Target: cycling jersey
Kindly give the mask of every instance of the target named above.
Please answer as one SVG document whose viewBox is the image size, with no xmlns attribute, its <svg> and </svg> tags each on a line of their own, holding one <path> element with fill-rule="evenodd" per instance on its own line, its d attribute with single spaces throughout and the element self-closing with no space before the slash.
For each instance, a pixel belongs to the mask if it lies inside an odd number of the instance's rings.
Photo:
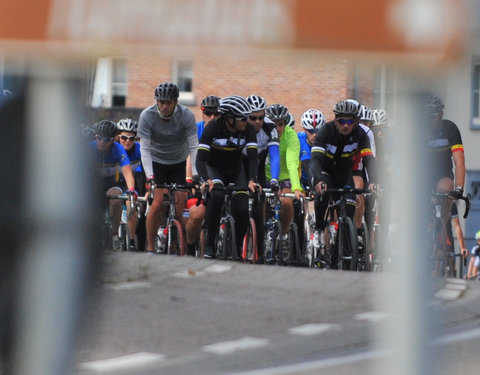
<svg viewBox="0 0 480 375">
<path fill-rule="evenodd" d="M 375 142 L 374 135 L 370 128 L 360 123 L 359 125 L 367 134 L 369 138 L 372 152 L 374 159 L 376 156 L 376 146 Z M 354 156 L 354 161 L 353 170 L 356 171 L 363 171 L 363 167 L 362 158 L 361 154 L 358 151 Z"/>
<path fill-rule="evenodd" d="M 245 131 L 232 133 L 228 130 L 224 118 L 218 118 L 210 121 L 207 127 L 206 126 L 199 142 L 197 160 L 196 164 L 199 175 L 206 180 L 210 178 L 207 169 L 206 163 L 221 171 L 226 170 L 238 170 L 243 160 L 242 151 L 245 147 L 247 149 L 248 169 L 246 172 L 249 180 L 257 181 L 257 165 L 258 159 L 256 135 L 253 125 L 247 123 Z"/>
<path fill-rule="evenodd" d="M 311 146 L 308 142 L 308 140 L 306 132 L 298 132 L 297 135 L 299 139 L 300 145 L 300 152 L 299 159 L 301 166 L 301 178 L 302 184 L 306 184 L 308 180 L 308 162 L 311 158 Z"/>
<path fill-rule="evenodd" d="M 113 185 L 117 183 L 119 179 L 118 169 L 127 165 L 130 164 L 129 158 L 123 146 L 116 142 L 113 143 L 111 148 L 105 153 L 98 150 L 97 146 L 96 141 L 91 141 L 89 144 L 90 147 L 96 151 L 95 156 L 99 175 L 105 180 L 104 183 L 106 185 L 110 184 Z"/>
<path fill-rule="evenodd" d="M 314 144 L 311 150 L 312 154 L 310 169 L 312 176 L 312 182 L 314 187 L 321 179 L 322 174 L 333 176 L 336 174 L 343 174 L 353 170 L 353 157 L 358 151 L 363 160 L 364 166 L 367 170 L 372 181 L 376 181 L 373 152 L 372 153 L 369 137 L 363 128 L 359 126 L 355 127 L 349 135 L 342 135 L 337 129 L 335 125 L 335 121 L 330 121 L 320 128 L 316 135 Z"/>
<path fill-rule="evenodd" d="M 300 182 L 298 169 L 299 165 L 300 143 L 296 132 L 291 128 L 286 125 L 280 140 L 280 169 L 279 180 L 291 180 L 291 187 L 293 191 L 297 190 L 301 191 L 302 189 Z M 271 164 L 269 159 L 266 170 L 267 178 L 271 178 L 270 167 Z"/>
<path fill-rule="evenodd" d="M 200 139 L 203 133 L 205 126 L 206 125 L 204 121 L 203 120 L 196 123 L 197 129 L 197 135 L 198 139 Z"/>
<path fill-rule="evenodd" d="M 432 171 L 435 177 L 449 177 L 453 178 L 453 167 L 452 156 L 454 152 L 464 152 L 462 140 L 460 132 L 456 124 L 449 120 L 442 120 L 441 125 L 430 132 L 427 144 Z"/>
<path fill-rule="evenodd" d="M 147 176 L 153 175 L 152 162 L 163 164 L 177 164 L 186 160 L 187 156 L 191 154 L 193 168 L 196 155 L 196 150 L 198 146 L 197 129 L 193 113 L 185 106 L 181 104 L 176 105 L 173 117 L 169 120 L 165 120 L 159 117 L 157 103 L 145 109 L 144 109 L 140 115 L 137 134 L 140 138 L 142 162 Z"/>
<path fill-rule="evenodd" d="M 279 180 L 280 165 L 279 142 L 276 126 L 273 122 L 264 122 L 264 123 L 258 132 L 256 132 L 256 138 L 258 150 L 258 173 L 259 183 L 263 186 L 265 186 L 266 180 L 265 181 L 266 175 L 265 167 L 267 154 L 271 163 L 270 173 L 273 179 Z M 242 151 L 246 156 L 246 148 Z"/>
<path fill-rule="evenodd" d="M 132 171 L 135 181 L 135 189 L 140 195 L 144 195 L 145 189 L 145 175 L 142 168 L 141 161 L 140 144 L 137 142 L 135 142 L 133 147 L 129 150 L 125 150 L 129 158 Z M 126 183 L 124 178 L 120 167 L 118 167 L 120 175 L 120 181 L 122 189 L 126 190 Z"/>
</svg>

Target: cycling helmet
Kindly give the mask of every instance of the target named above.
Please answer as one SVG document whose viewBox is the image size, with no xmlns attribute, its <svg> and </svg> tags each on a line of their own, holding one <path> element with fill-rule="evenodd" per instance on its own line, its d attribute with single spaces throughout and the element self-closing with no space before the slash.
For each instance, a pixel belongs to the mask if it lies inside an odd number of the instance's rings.
<svg viewBox="0 0 480 375">
<path fill-rule="evenodd" d="M 390 118 L 388 114 L 385 110 L 381 109 L 374 109 L 376 110 L 372 110 L 374 119 L 373 126 L 375 127 L 386 126 L 390 123 Z"/>
<path fill-rule="evenodd" d="M 220 99 L 219 104 L 218 111 L 226 117 L 231 118 L 241 118 L 246 117 L 251 114 L 252 111 L 249 103 L 243 97 L 236 95 L 228 96 Z"/>
<path fill-rule="evenodd" d="M 217 112 L 219 106 L 219 102 L 220 98 L 218 96 L 210 95 L 203 98 L 203 99 L 200 106 L 202 111 L 209 110 L 213 112 Z"/>
<path fill-rule="evenodd" d="M 425 111 L 427 115 L 435 115 L 437 114 L 444 109 L 444 104 L 440 97 L 436 96 L 432 96 L 428 98 L 427 99 L 425 105 Z"/>
<path fill-rule="evenodd" d="M 325 117 L 322 112 L 316 109 L 310 109 L 303 113 L 301 120 L 301 124 L 302 126 L 305 130 L 310 132 L 318 130 L 319 128 L 325 124 Z"/>
<path fill-rule="evenodd" d="M 112 138 L 116 136 L 119 132 L 116 123 L 112 121 L 108 120 L 102 120 L 93 125 L 93 129 L 96 135 L 103 137 Z"/>
<path fill-rule="evenodd" d="M 133 120 L 129 118 L 123 118 L 125 119 L 120 119 L 117 124 L 117 127 L 119 131 L 123 131 L 127 132 L 136 133 L 137 131 L 138 126 L 138 122 Z"/>
<path fill-rule="evenodd" d="M 366 121 L 373 122 L 374 120 L 374 118 L 372 110 L 368 107 L 364 105 L 361 105 L 360 108 L 359 113 L 359 117 L 360 121 Z"/>
<path fill-rule="evenodd" d="M 284 106 L 280 104 L 272 104 L 266 108 L 266 115 L 270 120 L 274 121 L 283 120 L 287 122 L 289 118 L 288 117 L 289 113 L 287 107 Z"/>
<path fill-rule="evenodd" d="M 287 116 L 286 125 L 292 128 L 293 130 L 295 127 L 295 121 L 293 115 L 289 112 Z"/>
<path fill-rule="evenodd" d="M 480 231 L 478 231 L 475 235 L 475 239 L 476 241 L 480 240 Z"/>
<path fill-rule="evenodd" d="M 154 97 L 157 101 L 164 100 L 174 100 L 178 99 L 179 95 L 179 91 L 178 87 L 174 84 L 170 82 L 166 82 L 159 84 L 156 88 L 154 93 Z"/>
<path fill-rule="evenodd" d="M 348 99 L 339 102 L 335 105 L 333 111 L 336 116 L 348 116 L 357 118 L 359 114 L 360 106 L 360 104 L 356 101 L 352 99 Z"/>
<path fill-rule="evenodd" d="M 264 110 L 266 109 L 266 102 L 264 98 L 260 96 L 255 95 L 251 95 L 246 98 L 246 99 L 248 103 L 249 103 L 251 107 L 253 112 Z"/>
</svg>

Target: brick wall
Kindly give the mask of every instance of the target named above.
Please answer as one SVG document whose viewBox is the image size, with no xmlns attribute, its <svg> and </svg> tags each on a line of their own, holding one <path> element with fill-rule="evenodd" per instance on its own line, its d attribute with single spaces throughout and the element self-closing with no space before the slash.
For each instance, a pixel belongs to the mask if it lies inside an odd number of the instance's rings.
<svg viewBox="0 0 480 375">
<path fill-rule="evenodd" d="M 355 83 L 357 99 L 368 105 L 373 105 L 373 68 L 367 67 L 353 70 L 352 63 L 345 57 L 308 50 L 269 50 L 264 48 L 245 51 L 230 50 L 220 55 L 220 51 L 209 55 L 190 53 L 193 61 L 193 89 L 196 105 L 190 107 L 198 122 L 201 118 L 199 104 L 203 97 L 211 95 L 225 96 L 235 94 L 246 97 L 251 94 L 261 95 L 267 100 L 267 104 L 280 103 L 286 105 L 294 117 L 299 131 L 301 114 L 310 108 L 316 108 L 322 111 L 329 121 L 333 115 L 332 110 L 335 103 L 352 95 Z M 153 96 L 154 89 L 159 83 L 172 80 L 172 68 L 175 55 L 170 53 L 139 56 L 128 60 L 128 86 L 127 109 L 131 108 L 133 113 L 154 103 Z"/>
</svg>

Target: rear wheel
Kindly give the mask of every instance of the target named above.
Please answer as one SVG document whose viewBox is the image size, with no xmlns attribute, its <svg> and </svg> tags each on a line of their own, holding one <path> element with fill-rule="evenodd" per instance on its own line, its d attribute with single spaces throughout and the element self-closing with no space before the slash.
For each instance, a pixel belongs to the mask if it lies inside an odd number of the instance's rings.
<svg viewBox="0 0 480 375">
<path fill-rule="evenodd" d="M 361 228 L 361 242 L 357 245 L 358 252 L 358 256 L 357 271 L 370 271 L 370 264 L 368 258 L 369 258 L 370 240 L 369 232 L 367 226 L 368 225 L 363 221 Z"/>
<path fill-rule="evenodd" d="M 338 252 L 339 268 L 347 270 L 357 270 L 358 256 L 357 240 L 356 231 L 354 225 L 352 221 L 348 216 L 339 221 L 338 236 Z"/>
<path fill-rule="evenodd" d="M 231 217 L 227 217 L 221 222 L 219 231 L 217 235 L 215 243 L 216 243 L 217 258 L 226 260 L 227 259 L 236 259 L 237 255 L 236 247 L 235 234 L 235 230 L 234 219 Z"/>
<path fill-rule="evenodd" d="M 297 225 L 293 221 L 289 227 L 288 238 L 288 257 L 286 261 L 287 264 L 295 265 L 299 266 L 304 264 L 303 257 L 303 252 L 301 251 Z"/>
<path fill-rule="evenodd" d="M 257 238 L 256 227 L 254 219 L 250 217 L 248 228 L 244 238 L 243 245 L 243 251 L 242 256 L 244 260 L 249 263 L 257 263 L 258 258 L 257 243 Z"/>
<path fill-rule="evenodd" d="M 174 255 L 183 256 L 185 253 L 185 245 L 183 235 L 183 231 L 181 225 L 179 221 L 175 219 L 170 223 L 168 227 L 167 246 L 167 253 L 170 255 Z"/>
</svg>

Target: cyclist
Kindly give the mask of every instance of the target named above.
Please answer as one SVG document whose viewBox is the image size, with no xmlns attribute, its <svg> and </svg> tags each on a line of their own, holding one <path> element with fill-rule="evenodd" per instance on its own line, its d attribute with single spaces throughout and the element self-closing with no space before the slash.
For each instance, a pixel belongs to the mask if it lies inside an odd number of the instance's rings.
<svg viewBox="0 0 480 375">
<path fill-rule="evenodd" d="M 278 185 L 280 166 L 279 141 L 279 136 L 274 123 L 265 117 L 266 103 L 265 99 L 260 96 L 252 94 L 246 98 L 251 107 L 252 112 L 248 117 L 248 122 L 254 126 L 256 132 L 256 136 L 258 151 L 258 181 L 261 186 L 266 186 L 266 176 L 265 165 L 268 154 L 270 162 L 270 179 L 269 183 L 272 188 L 278 190 Z M 264 243 L 264 195 L 261 195 L 260 200 L 255 207 L 254 218 L 256 226 L 257 236 L 258 263 L 263 263 Z M 245 148 L 242 153 L 246 154 Z"/>
<path fill-rule="evenodd" d="M 243 97 L 234 95 L 225 97 L 220 100 L 218 109 L 220 117 L 211 121 L 204 131 L 199 143 L 197 163 L 197 169 L 201 177 L 209 183 L 210 196 L 207 208 L 207 235 L 204 258 L 213 258 L 217 255 L 213 245 L 218 231 L 222 206 L 224 201 L 224 190 L 214 189 L 214 186 L 222 187 L 227 184 L 234 183 L 238 187 L 247 187 L 253 192 L 256 186 L 258 157 L 255 128 L 246 121 L 251 112 L 251 108 L 249 104 Z M 237 251 L 237 259 L 240 259 L 240 249 L 248 224 L 248 195 L 243 191 L 236 191 L 232 198 L 232 208 L 235 221 L 235 228 Z M 242 150 L 247 147 L 247 172 L 244 165 Z"/>
<path fill-rule="evenodd" d="M 328 187 L 337 188 L 354 187 L 353 173 L 354 155 L 359 151 L 361 156 L 363 165 L 369 174 L 370 181 L 376 181 L 374 165 L 374 159 L 369 138 L 365 130 L 359 126 L 359 113 L 360 107 L 357 101 L 345 100 L 336 103 L 333 110 L 335 119 L 322 126 L 316 134 L 310 165 L 311 184 L 318 193 L 323 194 Z M 322 198 L 318 204 L 318 213 L 316 226 L 320 232 L 325 229 L 324 217 L 328 201 Z M 355 212 L 356 198 L 354 194 L 347 194 L 347 214 L 352 220 Z M 373 189 L 372 182 L 369 187 Z"/>
<path fill-rule="evenodd" d="M 186 206 L 188 210 L 188 218 L 185 225 L 186 231 L 187 255 L 195 255 L 195 249 L 197 241 L 200 237 L 202 226 L 206 213 L 206 208 L 203 201 L 197 205 L 198 200 L 193 191 L 187 195 L 187 199 Z M 196 122 L 198 139 L 200 139 L 206 126 L 211 120 L 216 119 L 220 116 L 218 109 L 220 99 L 218 96 L 210 95 L 203 98 L 200 107 L 202 111 L 202 121 Z M 190 157 L 187 160 L 187 183 L 194 183 L 191 170 Z"/>
<path fill-rule="evenodd" d="M 457 199 L 463 195 L 463 189 L 465 181 L 465 161 L 463 144 L 460 132 L 456 124 L 449 120 L 443 119 L 444 102 L 437 96 L 432 96 L 427 99 L 425 106 L 425 111 L 429 134 L 427 146 L 430 153 L 429 158 L 431 162 L 430 168 L 432 175 L 433 183 L 435 191 L 441 193 L 450 193 L 453 197 Z M 455 173 L 453 173 L 453 164 L 455 167 Z"/>
<path fill-rule="evenodd" d="M 365 219 L 369 227 L 371 227 L 373 220 L 372 207 L 373 209 L 373 201 L 367 199 L 367 204 L 363 195 L 356 195 L 357 205 L 354 216 L 354 223 L 357 229 L 359 244 L 359 250 L 364 250 L 363 238 L 362 235 L 367 235 L 362 232 L 362 219 L 365 214 Z M 374 119 L 372 111 L 366 105 L 361 105 L 356 101 L 352 99 L 347 99 L 359 105 L 359 125 L 367 134 L 369 138 L 372 152 L 374 157 L 376 157 L 376 146 L 373 131 L 370 129 L 373 123 Z M 354 157 L 353 175 L 354 181 L 354 185 L 356 189 L 363 189 L 368 183 L 368 175 L 363 167 L 361 154 L 358 151 Z M 368 209 L 366 214 L 366 205 L 368 204 Z"/>
<path fill-rule="evenodd" d="M 118 136 L 118 141 L 124 148 L 129 158 L 132 171 L 135 181 L 135 189 L 141 196 L 145 195 L 145 176 L 141 164 L 140 144 L 136 142 L 137 138 L 136 134 L 138 126 L 138 122 L 128 118 L 118 120 L 117 127 L 120 132 Z M 137 231 L 139 251 L 144 251 L 145 243 L 145 219 L 143 216 L 139 221 L 136 213 L 132 215 L 128 216 L 128 225 L 130 232 L 130 242 L 128 250 L 133 251 L 137 250 L 134 239 Z M 125 180 L 122 173 L 120 177 L 120 182 L 125 185 Z"/>
<path fill-rule="evenodd" d="M 189 153 L 192 161 L 193 174 L 196 174 L 195 163 L 198 144 L 197 131 L 194 114 L 185 106 L 178 103 L 179 93 L 178 87 L 170 82 L 165 82 L 158 85 L 153 93 L 156 103 L 143 110 L 140 115 L 137 135 L 140 137 L 142 163 L 147 177 L 147 186 L 154 182 L 156 185 L 174 183 L 185 185 L 186 177 L 186 160 Z M 147 232 L 147 254 L 154 254 L 154 241 L 160 224 L 164 195 L 161 189 L 156 189 L 153 202 L 146 220 Z M 176 191 L 176 217 L 182 222 L 183 210 L 185 205 L 186 193 Z"/>
<path fill-rule="evenodd" d="M 123 147 L 118 143 L 114 141 L 119 132 L 115 122 L 108 120 L 101 120 L 93 125 L 92 129 L 95 135 L 95 140 L 90 142 L 90 147 L 95 151 L 99 173 L 102 178 L 103 190 L 108 195 L 121 195 L 123 191 L 120 185 L 118 178 L 117 168 L 120 168 L 125 180 L 125 183 L 128 189 L 127 192 L 132 195 L 136 195 L 135 188 L 135 182 L 127 153 Z M 122 205 L 121 200 L 110 200 L 109 205 L 112 222 L 113 249 L 118 250 L 122 247 L 118 235 L 118 229 L 121 217 Z"/>
<path fill-rule="evenodd" d="M 311 157 L 311 149 L 314 142 L 317 131 L 326 123 L 324 114 L 319 109 L 309 109 L 302 114 L 301 120 L 301 124 L 304 131 L 297 133 L 300 144 L 300 153 L 301 175 L 301 179 L 300 181 L 305 192 L 309 184 L 309 164 Z M 318 228 L 315 228 L 313 241 L 313 245 L 318 249 L 320 245 L 320 241 Z M 304 227 L 303 220 L 297 220 L 297 226 L 303 231 Z M 318 204 L 315 204 L 315 209 L 317 208 Z M 303 236 L 299 236 L 303 239 Z"/>
<path fill-rule="evenodd" d="M 288 109 L 284 106 L 280 104 L 274 104 L 267 107 L 266 112 L 267 117 L 276 124 L 276 128 L 280 139 L 280 164 L 279 185 L 281 194 L 290 193 L 294 192 L 295 196 L 299 199 L 303 196 L 298 170 L 299 166 L 300 143 L 296 133 L 292 128 L 286 126 L 288 118 Z M 292 199 L 281 197 L 280 219 L 282 235 L 282 243 L 285 244 L 287 239 L 289 227 L 294 215 L 294 208 Z M 267 168 L 267 178 L 271 178 L 270 170 L 272 162 L 268 161 Z"/>
<path fill-rule="evenodd" d="M 471 257 L 469 262 L 468 269 L 466 277 L 466 279 L 474 279 L 478 278 L 478 271 L 480 264 L 480 231 L 478 231 L 475 235 L 475 239 L 477 243 L 477 244 L 472 247 L 471 252 Z"/>
</svg>

